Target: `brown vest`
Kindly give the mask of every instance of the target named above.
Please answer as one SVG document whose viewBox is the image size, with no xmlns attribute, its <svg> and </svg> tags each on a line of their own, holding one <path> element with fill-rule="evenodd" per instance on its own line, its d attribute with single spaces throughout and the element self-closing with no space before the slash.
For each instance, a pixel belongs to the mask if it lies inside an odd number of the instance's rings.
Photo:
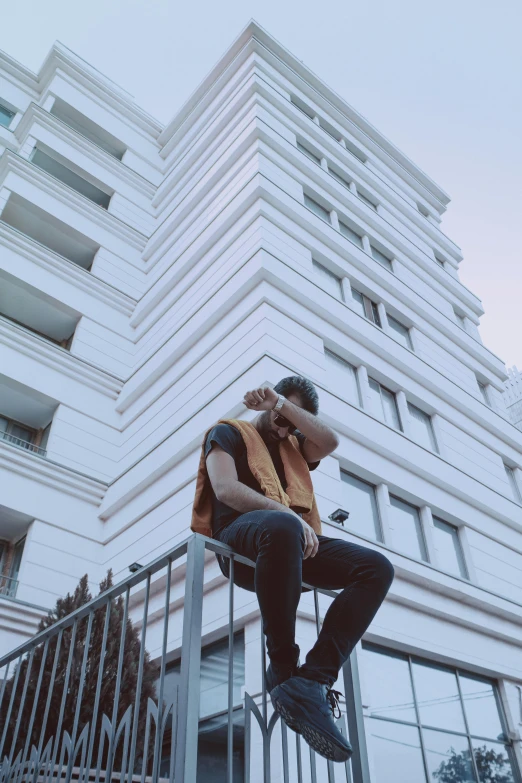
<svg viewBox="0 0 522 783">
<path fill-rule="evenodd" d="M 236 428 L 242 436 L 246 447 L 248 466 L 261 488 L 264 495 L 301 514 L 305 520 L 317 534 L 322 534 L 321 522 L 315 499 L 309 468 L 300 450 L 297 438 L 290 436 L 279 445 L 287 485 L 286 492 L 282 487 L 269 452 L 260 434 L 252 423 L 240 420 L 227 419 L 217 422 L 228 424 Z M 192 531 L 212 538 L 212 489 L 206 466 L 205 445 L 210 428 L 204 435 L 198 471 L 195 496 L 190 527 Z"/>
</svg>

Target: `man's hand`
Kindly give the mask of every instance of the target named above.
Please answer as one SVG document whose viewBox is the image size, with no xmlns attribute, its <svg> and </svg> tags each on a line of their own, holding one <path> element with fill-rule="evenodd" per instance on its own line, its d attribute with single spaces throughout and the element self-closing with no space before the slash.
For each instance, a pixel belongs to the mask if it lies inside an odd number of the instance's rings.
<svg viewBox="0 0 522 783">
<path fill-rule="evenodd" d="M 276 403 L 278 398 L 278 394 L 274 390 L 269 387 L 259 387 L 261 388 L 246 392 L 243 402 L 248 409 L 259 411 L 263 411 L 272 410 Z"/>
<path fill-rule="evenodd" d="M 319 543 L 315 532 L 300 516 L 296 514 L 302 525 L 305 538 L 304 560 L 317 554 Z"/>
</svg>

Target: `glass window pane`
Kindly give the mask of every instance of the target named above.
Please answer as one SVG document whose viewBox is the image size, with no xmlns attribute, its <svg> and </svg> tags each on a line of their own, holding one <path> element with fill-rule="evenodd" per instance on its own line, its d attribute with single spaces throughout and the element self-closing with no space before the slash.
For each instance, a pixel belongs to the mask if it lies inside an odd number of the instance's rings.
<svg viewBox="0 0 522 783">
<path fill-rule="evenodd" d="M 438 452 L 437 445 L 434 434 L 430 416 L 412 404 L 408 402 L 408 408 L 411 418 L 410 423 L 413 439 L 418 443 L 428 449 Z"/>
<path fill-rule="evenodd" d="M 380 419 L 384 421 L 384 412 L 381 397 L 381 389 L 380 384 L 373 380 L 374 379 L 369 378 L 370 399 L 371 409 L 372 413 Z"/>
<path fill-rule="evenodd" d="M 497 743 L 472 740 L 473 747 L 473 751 L 478 770 L 480 783 L 515 783 L 514 771 L 506 748 L 503 744 Z"/>
<path fill-rule="evenodd" d="M 503 732 L 494 691 L 492 683 L 460 674 L 459 678 L 469 730 L 472 735 L 500 739 Z"/>
<path fill-rule="evenodd" d="M 25 545 L 25 535 L 22 539 L 17 542 L 14 548 L 13 556 L 10 567 L 9 575 L 11 579 L 17 580 L 19 573 L 24 549 Z"/>
<path fill-rule="evenodd" d="M 513 469 L 509 466 L 504 464 L 504 466 L 507 478 L 510 485 L 511 491 L 514 498 L 517 502 L 521 502 L 522 498 L 515 476 Z"/>
<path fill-rule="evenodd" d="M 416 662 L 413 665 L 413 673 L 418 707 L 421 724 L 462 732 L 466 730 L 458 688 L 456 673 L 428 664 Z"/>
<path fill-rule="evenodd" d="M 220 642 L 204 651 L 201 662 L 200 697 L 200 718 L 228 709 L 228 642 Z M 237 635 L 234 639 L 234 647 L 233 651 L 234 659 L 233 700 L 234 704 L 241 702 L 241 688 L 244 683 L 245 672 L 244 655 L 244 644 L 243 635 Z"/>
<path fill-rule="evenodd" d="M 337 298 L 342 298 L 342 292 L 341 279 L 336 275 L 321 264 L 313 259 L 313 266 L 314 270 L 321 278 L 325 288 Z"/>
<path fill-rule="evenodd" d="M 5 433 L 7 430 L 7 426 L 8 428 L 9 421 L 7 418 L 0 416 L 0 433 Z"/>
<path fill-rule="evenodd" d="M 13 438 L 19 439 L 25 442 L 32 442 L 34 433 L 33 431 L 27 428 L 21 426 L 17 424 L 12 424 L 9 433 Z"/>
<path fill-rule="evenodd" d="M 376 203 L 362 193 L 358 190 L 358 195 L 361 200 L 367 205 L 376 211 L 377 207 Z"/>
<path fill-rule="evenodd" d="M 400 656 L 381 652 L 372 648 L 364 647 L 362 657 L 363 679 L 363 704 L 369 708 L 368 716 L 378 716 L 408 722 L 416 722 L 416 715 L 414 707 L 414 700 L 409 668 L 407 660 Z"/>
<path fill-rule="evenodd" d="M 377 304 L 370 300 L 371 309 L 372 317 L 373 322 L 380 328 L 382 328 Z"/>
<path fill-rule="evenodd" d="M 52 176 L 75 190 L 103 208 L 107 209 L 111 200 L 111 196 L 72 170 L 41 150 L 36 148 L 31 159 L 34 164 L 40 168 L 46 171 Z"/>
<path fill-rule="evenodd" d="M 0 125 L 8 128 L 14 115 L 14 112 L 8 109 L 4 106 L 0 104 Z"/>
<path fill-rule="evenodd" d="M 434 528 L 433 533 L 434 544 L 439 558 L 437 558 L 439 566 L 449 573 L 457 575 L 467 579 L 468 575 L 460 542 L 457 528 L 441 520 L 433 519 Z"/>
<path fill-rule="evenodd" d="M 366 724 L 370 754 L 371 776 L 372 783 L 425 783 L 425 774 L 420 745 L 419 732 L 416 727 L 375 719 L 367 719 Z"/>
<path fill-rule="evenodd" d="M 304 145 L 302 144 L 298 141 L 297 144 L 297 148 L 302 152 L 310 159 L 314 161 L 316 163 L 320 165 L 320 158 L 316 155 Z"/>
<path fill-rule="evenodd" d="M 401 430 L 400 420 L 395 396 L 393 393 L 381 386 L 381 393 L 385 422 L 396 429 Z"/>
<path fill-rule="evenodd" d="M 326 368 L 328 375 L 328 380 L 334 389 L 340 393 L 344 398 L 349 400 L 355 404 L 360 406 L 360 397 L 359 390 L 355 368 L 347 362 L 329 350 L 325 350 Z"/>
<path fill-rule="evenodd" d="M 361 293 L 355 289 L 352 288 L 352 296 L 353 300 L 356 305 L 356 310 L 364 317 L 366 317 L 365 309 L 364 304 L 364 299 Z"/>
<path fill-rule="evenodd" d="M 305 206 L 313 211 L 317 215 L 324 220 L 329 223 L 331 222 L 330 214 L 328 210 L 326 209 L 313 199 L 304 194 L 304 202 Z"/>
<path fill-rule="evenodd" d="M 350 227 L 343 222 L 339 221 L 340 232 L 351 241 L 357 245 L 362 248 L 363 247 L 362 236 Z"/>
<path fill-rule="evenodd" d="M 396 549 L 417 559 L 428 560 L 423 537 L 418 510 L 409 504 L 402 501 L 394 497 L 390 497 L 390 509 L 389 522 L 392 544 Z"/>
<path fill-rule="evenodd" d="M 409 332 L 409 329 L 402 324 L 394 318 L 388 314 L 388 323 L 390 327 L 391 332 L 391 336 L 405 347 L 411 350 L 412 348 L 411 340 Z"/>
<path fill-rule="evenodd" d="M 372 245 L 371 247 L 371 251 L 373 258 L 379 262 L 382 265 L 392 271 L 392 263 L 390 259 L 383 253 Z"/>
<path fill-rule="evenodd" d="M 349 180 L 340 175 L 339 173 L 330 167 L 329 168 L 329 173 L 341 184 L 349 190 L 350 184 Z"/>
<path fill-rule="evenodd" d="M 345 526 L 362 535 L 372 539 L 382 540 L 375 491 L 373 486 L 345 472 L 340 472 L 343 483 L 343 506 L 350 514 Z"/>
<path fill-rule="evenodd" d="M 429 774 L 431 783 L 476 783 L 472 765 L 469 743 L 467 737 L 429 730 L 423 730 L 423 737 Z"/>
</svg>

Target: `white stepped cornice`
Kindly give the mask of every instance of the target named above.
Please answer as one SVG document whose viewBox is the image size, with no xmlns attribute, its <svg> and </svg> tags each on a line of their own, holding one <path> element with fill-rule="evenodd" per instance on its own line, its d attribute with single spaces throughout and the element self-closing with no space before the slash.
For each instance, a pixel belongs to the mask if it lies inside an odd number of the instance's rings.
<svg viewBox="0 0 522 783">
<path fill-rule="evenodd" d="M 18 86 L 23 85 L 24 89 L 30 91 L 33 97 L 39 96 L 38 83 L 38 76 L 28 68 L 20 63 L 5 52 L 0 50 L 0 71 L 4 77 L 7 77 L 10 82 Z"/>
<path fill-rule="evenodd" d="M 133 96 L 69 49 L 60 42 L 56 41 L 52 47 L 41 68 L 38 75 L 39 88 L 41 93 L 46 89 L 57 72 L 65 73 L 76 85 L 80 85 L 115 115 L 123 115 L 138 129 L 148 136 L 156 140 L 163 128 L 162 124 L 138 106 L 133 100 Z"/>
<path fill-rule="evenodd" d="M 36 123 L 47 129 L 59 138 L 69 144 L 96 163 L 105 168 L 121 180 L 147 197 L 152 198 L 156 191 L 156 186 L 97 145 L 86 137 L 82 136 L 60 119 L 33 102 L 32 101 L 13 133 L 21 146 L 30 134 L 33 127 Z"/>
<path fill-rule="evenodd" d="M 69 207 L 73 207 L 76 211 L 104 229 L 109 231 L 134 248 L 141 251 L 145 246 L 147 239 L 145 235 L 129 226 L 103 208 L 96 205 L 91 201 L 35 165 L 10 150 L 5 150 L 0 159 L 0 183 L 2 183 L 9 172 L 15 173 Z"/>
<path fill-rule="evenodd" d="M 299 88 L 312 93 L 319 104 L 325 104 L 335 117 L 336 113 L 349 131 L 387 164 L 402 171 L 402 176 L 412 177 L 419 185 L 431 192 L 440 203 L 443 211 L 450 200 L 448 194 L 429 177 L 360 114 L 309 69 L 262 28 L 253 19 L 244 29 L 227 51 L 161 133 L 157 139 L 164 148 L 161 154 L 166 157 L 173 146 L 172 140 L 175 135 L 184 132 L 183 123 L 194 123 L 223 87 L 254 51 L 285 76 Z"/>
<path fill-rule="evenodd" d="M 72 284 L 125 315 L 129 316 L 134 312 L 136 301 L 93 275 L 73 262 L 48 249 L 0 220 L 0 245 L 7 247 L 24 256 L 32 262 L 50 271 L 57 276 Z"/>
<path fill-rule="evenodd" d="M 107 488 L 107 484 L 91 477 L 42 457 L 37 456 L 25 450 L 0 440 L 0 469 L 17 474 L 52 488 L 58 492 L 68 494 L 97 506 L 101 503 Z"/>
<path fill-rule="evenodd" d="M 112 399 L 116 399 L 123 385 L 123 381 L 69 353 L 69 352 L 5 318 L 0 315 L 0 342 L 40 363 L 58 370 L 62 373 L 76 380 L 80 380 L 83 384 Z"/>
</svg>

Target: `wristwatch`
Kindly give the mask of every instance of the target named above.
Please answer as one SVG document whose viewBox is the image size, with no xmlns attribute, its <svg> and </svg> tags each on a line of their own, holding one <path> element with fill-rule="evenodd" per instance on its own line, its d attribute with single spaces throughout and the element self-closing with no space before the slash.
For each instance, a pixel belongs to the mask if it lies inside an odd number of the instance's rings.
<svg viewBox="0 0 522 783">
<path fill-rule="evenodd" d="M 280 411 L 283 405 L 286 401 L 286 399 L 283 395 L 279 394 L 278 395 L 278 399 L 272 410 L 278 412 L 276 411 Z"/>
</svg>

